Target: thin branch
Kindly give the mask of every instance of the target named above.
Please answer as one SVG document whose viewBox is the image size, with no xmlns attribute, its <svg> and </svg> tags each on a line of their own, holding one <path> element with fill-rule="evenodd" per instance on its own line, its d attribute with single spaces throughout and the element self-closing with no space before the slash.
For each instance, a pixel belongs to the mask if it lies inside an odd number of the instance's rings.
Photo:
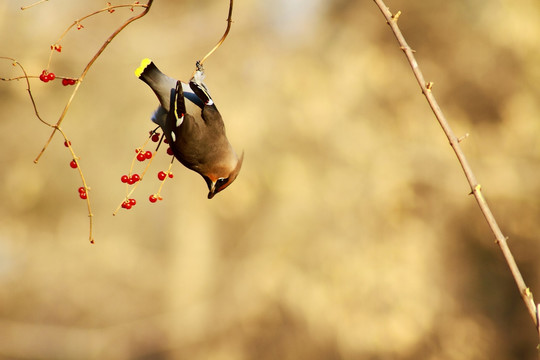
<svg viewBox="0 0 540 360">
<path fill-rule="evenodd" d="M 146 164 L 144 169 L 141 174 L 139 181 L 135 182 L 136 183 L 130 184 L 126 183 L 126 194 L 124 199 L 117 207 L 113 212 L 112 216 L 115 216 L 121 208 L 123 203 L 129 200 L 130 197 L 145 177 L 150 165 L 154 159 L 157 152 L 157 148 L 156 151 L 152 153 L 152 156 Z M 129 176 L 134 175 L 134 168 L 137 158 L 138 153 L 144 153 L 144 149 L 150 141 L 152 136 L 155 132 L 155 130 L 150 133 L 150 136 L 146 140 L 142 146 L 136 149 L 136 154 L 133 158 L 131 164 L 129 172 Z"/>
<path fill-rule="evenodd" d="M 132 11 L 136 7 L 141 7 L 146 8 L 144 11 L 148 12 L 150 5 L 146 4 L 141 4 L 137 2 L 132 4 L 111 5 L 110 3 L 107 3 L 107 7 L 101 9 L 93 12 L 75 20 L 74 22 L 67 27 L 54 44 L 51 48 L 49 58 L 46 69 L 48 70 L 52 59 L 52 55 L 56 52 L 56 48 L 71 29 L 75 27 L 78 29 L 83 29 L 82 22 L 89 18 L 104 12 L 112 13 L 117 8 L 124 8 L 129 7 Z M 144 12 L 140 14 L 139 18 L 140 17 L 144 16 Z M 124 27 L 128 25 L 125 23 Z"/>
<path fill-rule="evenodd" d="M 38 119 L 44 124 L 48 126 L 52 127 L 53 125 L 47 122 L 40 116 L 33 96 L 31 90 L 29 78 L 31 77 L 27 73 L 24 67 L 15 59 L 8 57 L 0 57 L 0 59 L 10 60 L 14 66 L 18 66 L 25 75 L 17 77 L 8 79 L 0 78 L 0 80 L 7 81 L 23 79 L 24 77 L 27 87 L 26 89 L 30 98 L 33 108 L 35 114 Z"/>
<path fill-rule="evenodd" d="M 51 51 L 47 65 L 47 69 L 49 68 L 53 53 L 56 51 L 61 51 L 61 47 L 60 43 L 63 38 L 73 27 L 82 28 L 81 21 L 97 14 L 107 11 L 113 13 L 115 8 L 128 7 L 133 11 L 134 7 L 143 7 L 144 9 L 141 13 L 128 19 L 116 30 L 110 35 L 86 66 L 80 76 L 76 81 L 76 85 L 56 124 L 52 124 L 44 120 L 40 115 L 30 88 L 30 83 L 29 78 L 35 78 L 38 76 L 29 76 L 24 68 L 19 62 L 12 58 L 6 57 L 0 57 L 0 59 L 10 60 L 14 66 L 19 66 L 24 75 L 11 78 L 10 79 L 0 78 L 0 80 L 6 81 L 17 80 L 24 78 L 26 82 L 28 92 L 36 117 L 44 124 L 54 129 L 53 130 L 43 148 L 34 161 L 36 164 L 51 142 L 56 132 L 60 132 L 63 137 L 75 163 L 84 188 L 85 197 L 87 204 L 90 227 L 89 232 L 89 239 L 92 244 L 94 243 L 93 232 L 93 215 L 91 205 L 89 190 L 90 190 L 80 166 L 79 158 L 75 153 L 67 136 L 60 126 L 82 82 L 90 68 L 115 37 L 132 22 L 142 17 L 147 14 L 154 0 L 148 0 L 147 4 L 141 4 L 137 1 L 131 4 L 119 5 L 114 6 L 107 2 L 107 7 L 94 12 L 74 21 L 61 35 L 56 43 L 51 46 Z M 31 5 L 21 8 L 24 10 L 48 0 L 40 0 Z"/>
<path fill-rule="evenodd" d="M 426 83 L 424 77 L 414 56 L 414 52 L 407 43 L 399 27 L 397 22 L 401 12 L 398 11 L 394 16 L 382 0 L 374 0 L 382 13 L 395 36 L 401 48 L 404 52 L 411 67 L 415 77 L 434 114 L 447 137 L 453 150 L 459 161 L 478 205 L 496 239 L 517 285 L 521 296 L 540 335 L 540 331 L 537 310 L 531 291 L 526 285 L 507 243 L 507 239 L 503 234 L 481 191 L 481 186 L 477 181 L 475 176 L 460 146 L 460 139 L 456 137 L 438 104 L 432 92 L 433 83 Z"/>
<path fill-rule="evenodd" d="M 198 63 L 202 66 L 205 60 L 217 50 L 222 44 L 225 40 L 231 28 L 232 23 L 233 1 L 234 0 L 230 0 L 228 15 L 227 20 L 227 26 L 225 31 L 222 37 L 218 42 Z"/>
<path fill-rule="evenodd" d="M 94 63 L 117 35 L 132 22 L 139 19 L 148 13 L 154 0 L 148 0 L 148 3 L 143 5 L 135 4 L 138 6 L 144 7 L 144 11 L 139 14 L 132 17 L 127 20 L 109 36 L 84 69 L 79 78 L 71 96 L 63 110 L 57 123 L 53 126 L 53 131 L 43 148 L 34 161 L 37 163 L 44 152 L 46 150 L 58 128 L 64 119 L 81 83 L 84 79 L 87 73 Z M 109 6 L 89 15 L 83 18 L 105 11 L 108 11 L 112 8 Z M 77 24 L 77 20 L 76 22 L 73 24 Z"/>
<path fill-rule="evenodd" d="M 34 3 L 27 6 L 23 6 L 22 5 L 21 10 L 26 10 L 32 7 L 40 4 L 49 0 L 39 0 Z"/>
<path fill-rule="evenodd" d="M 77 165 L 77 169 L 87 196 L 85 200 L 86 200 L 89 219 L 89 240 L 91 244 L 94 244 L 95 242 L 93 235 L 93 218 L 94 216 L 92 212 L 90 194 L 90 188 L 87 183 L 80 165 L 79 161 L 79 157 L 76 155 L 68 138 L 64 131 L 60 127 L 56 127 L 56 130 L 59 131 L 64 138 L 65 143 L 69 150 L 72 156 L 73 160 Z"/>
<path fill-rule="evenodd" d="M 0 57 L 0 59 L 10 60 L 14 66 L 18 66 L 25 75 L 21 77 L 17 77 L 17 79 L 24 78 L 26 82 L 27 87 L 27 91 L 29 95 L 33 108 L 35 114 L 38 119 L 47 126 L 54 127 L 56 131 L 60 132 L 64 138 L 66 146 L 68 147 L 74 161 L 76 162 L 78 171 L 87 196 L 86 199 L 88 211 L 89 221 L 89 239 L 90 243 L 94 244 L 93 231 L 93 215 L 91 207 L 90 195 L 88 190 L 90 189 L 87 184 L 83 173 L 81 169 L 78 161 L 78 157 L 75 153 L 67 136 L 63 130 L 59 127 L 51 124 L 47 122 L 41 117 L 39 113 L 33 96 L 31 91 L 29 77 L 24 67 L 16 60 L 12 58 L 6 57 Z M 1 80 L 7 80 L 5 79 L 0 79 Z"/>
</svg>

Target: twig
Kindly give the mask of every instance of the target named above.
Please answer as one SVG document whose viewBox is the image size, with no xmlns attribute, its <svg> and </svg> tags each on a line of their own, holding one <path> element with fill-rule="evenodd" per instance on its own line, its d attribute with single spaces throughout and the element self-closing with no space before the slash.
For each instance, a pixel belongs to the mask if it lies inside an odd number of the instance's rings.
<svg viewBox="0 0 540 360">
<path fill-rule="evenodd" d="M 31 90 L 29 78 L 31 77 L 27 73 L 24 67 L 15 59 L 8 57 L 0 57 L 0 59 L 10 60 L 14 66 L 18 66 L 21 70 L 23 72 L 23 76 L 7 79 L 0 78 L 0 80 L 9 81 L 14 80 L 25 79 L 27 87 L 26 89 L 30 98 L 33 108 L 35 114 L 38 119 L 44 124 L 48 126 L 52 127 L 53 125 L 47 122 L 40 116 L 33 96 Z"/>
<path fill-rule="evenodd" d="M 21 10 L 25 10 L 37 5 L 44 2 L 49 1 L 47 0 L 40 0 L 36 2 L 27 6 L 23 6 L 22 5 Z"/>
<path fill-rule="evenodd" d="M 84 69 L 77 81 L 75 88 L 73 91 L 71 96 L 63 110 L 57 123 L 52 127 L 54 128 L 43 148 L 34 161 L 37 163 L 44 152 L 46 150 L 58 128 L 64 119 L 76 93 L 90 68 L 116 36 L 126 27 L 132 22 L 146 15 L 152 6 L 153 0 L 148 0 L 148 4 L 133 4 L 139 6 L 144 7 L 144 11 L 139 14 L 132 17 L 127 20 L 116 30 L 109 36 Z M 111 5 L 106 7 L 80 19 L 84 19 L 88 17 L 111 9 Z M 80 20 L 76 20 L 66 31 L 66 32 L 72 27 L 79 23 Z"/>
<path fill-rule="evenodd" d="M 537 310 L 531 291 L 526 285 L 507 243 L 507 239 L 503 234 L 482 193 L 481 186 L 477 181 L 473 172 L 459 144 L 461 139 L 456 137 L 438 104 L 432 92 L 433 83 L 426 83 L 415 57 L 414 52 L 407 43 L 397 23 L 398 19 L 402 12 L 398 11 L 394 16 L 382 0 L 374 0 L 382 13 L 395 36 L 401 48 L 404 52 L 411 67 L 415 77 L 434 114 L 447 137 L 453 150 L 459 161 L 478 205 L 496 239 L 517 285 L 519 291 L 540 336 L 540 331 Z"/>
<path fill-rule="evenodd" d="M 45 151 L 57 131 L 61 133 L 70 152 L 80 176 L 84 189 L 87 204 L 90 227 L 89 232 L 90 243 L 94 244 L 93 231 L 93 216 L 90 199 L 89 189 L 79 163 L 79 158 L 75 153 L 67 136 L 60 126 L 82 82 L 90 68 L 111 42 L 124 28 L 132 22 L 147 14 L 154 0 L 148 0 L 147 4 L 139 4 L 138 0 L 131 4 L 119 5 L 114 6 L 107 2 L 107 7 L 94 12 L 74 21 L 61 35 L 56 43 L 51 46 L 51 51 L 47 65 L 47 69 L 50 67 L 53 52 L 61 50 L 60 42 L 70 29 L 74 27 L 82 28 L 81 21 L 97 14 L 107 11 L 113 13 L 115 8 L 128 7 L 133 11 L 133 7 L 143 7 L 144 9 L 141 13 L 128 19 L 114 32 L 109 36 L 84 69 L 82 73 L 76 82 L 76 85 L 56 124 L 52 124 L 44 120 L 40 115 L 30 88 L 30 83 L 29 78 L 35 78 L 38 76 L 29 76 L 24 68 L 19 62 L 12 58 L 6 57 L 0 57 L 0 59 L 10 60 L 14 66 L 19 66 L 25 76 L 19 76 L 8 79 L 0 78 L 2 81 L 18 80 L 24 78 L 27 85 L 27 89 L 36 117 L 44 124 L 54 129 L 53 130 L 43 148 L 34 161 L 36 164 Z M 40 0 L 31 5 L 20 8 L 24 10 L 48 0 Z"/>
<path fill-rule="evenodd" d="M 225 40 L 231 28 L 232 23 L 233 1 L 234 0 L 230 0 L 228 15 L 227 20 L 227 26 L 225 31 L 222 37 L 214 47 L 200 60 L 198 62 L 199 65 L 202 66 L 205 60 L 217 50 L 222 44 Z"/>
<path fill-rule="evenodd" d="M 86 200 L 89 219 L 89 240 L 91 244 L 94 244 L 95 242 L 93 235 L 93 218 L 94 216 L 92 212 L 90 194 L 90 188 L 87 183 L 82 170 L 79 161 L 79 157 L 75 153 L 72 147 L 71 143 L 65 133 L 60 127 L 56 127 L 56 130 L 59 131 L 64 138 L 65 143 L 69 150 L 72 156 L 73 160 L 77 165 L 77 169 L 82 182 L 84 188 L 87 195 Z"/>
<path fill-rule="evenodd" d="M 117 207 L 114 211 L 112 215 L 115 216 L 118 212 L 122 206 L 122 203 L 129 199 L 130 197 L 145 177 L 150 165 L 154 159 L 157 152 L 156 148 L 156 152 L 152 153 L 152 157 L 150 158 L 140 176 L 140 180 L 130 185 L 126 183 L 126 195 L 124 199 Z M 140 153 L 144 153 L 143 151 L 149 142 L 154 132 L 151 132 L 150 138 L 149 136 L 141 147 L 137 148 L 137 154 L 132 160 L 129 172 L 130 177 L 133 174 L 135 163 L 137 159 L 137 155 Z"/>
<path fill-rule="evenodd" d="M 17 79 L 24 78 L 26 82 L 27 87 L 27 91 L 31 101 L 35 115 L 41 122 L 48 126 L 53 127 L 63 135 L 66 146 L 68 147 L 73 159 L 76 163 L 79 174 L 86 193 L 87 194 L 86 201 L 88 210 L 89 222 L 89 239 L 90 243 L 94 244 L 93 231 L 93 215 L 91 207 L 90 195 L 88 190 L 90 189 L 87 184 L 83 173 L 81 169 L 78 161 L 79 157 L 75 153 L 67 136 L 63 130 L 59 127 L 51 124 L 47 122 L 41 117 L 39 113 L 33 96 L 31 91 L 29 77 L 24 67 L 16 60 L 12 58 L 6 57 L 0 57 L 0 59 L 11 60 L 13 65 L 20 68 L 24 75 L 21 77 L 17 77 Z"/>
</svg>

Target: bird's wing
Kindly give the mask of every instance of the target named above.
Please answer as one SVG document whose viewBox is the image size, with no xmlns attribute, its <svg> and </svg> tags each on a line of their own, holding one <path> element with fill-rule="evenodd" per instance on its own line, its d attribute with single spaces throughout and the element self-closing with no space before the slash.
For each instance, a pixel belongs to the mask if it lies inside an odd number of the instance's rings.
<svg viewBox="0 0 540 360">
<path fill-rule="evenodd" d="M 165 131 L 169 132 L 174 135 L 174 130 L 180 126 L 184 120 L 184 116 L 186 113 L 186 108 L 183 90 L 181 81 L 177 81 L 175 90 L 171 94 L 171 108 L 167 116 L 166 125 Z"/>
</svg>

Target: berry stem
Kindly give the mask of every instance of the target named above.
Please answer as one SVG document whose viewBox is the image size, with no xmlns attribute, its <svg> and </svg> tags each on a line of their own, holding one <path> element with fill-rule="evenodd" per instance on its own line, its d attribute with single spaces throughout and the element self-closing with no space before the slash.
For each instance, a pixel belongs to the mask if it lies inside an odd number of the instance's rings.
<svg viewBox="0 0 540 360">
<path fill-rule="evenodd" d="M 91 244 L 94 244 L 93 229 L 93 218 L 94 216 L 92 212 L 90 193 L 90 188 L 87 183 L 82 170 L 79 161 L 79 157 L 75 153 L 72 147 L 71 141 L 70 141 L 65 133 L 59 126 L 56 130 L 60 132 L 64 139 L 64 146 L 66 146 L 71 154 L 71 155 L 77 166 L 76 168 L 78 172 L 82 182 L 82 186 L 85 190 L 86 197 L 82 200 L 85 200 L 87 205 L 88 214 L 89 220 L 89 240 Z"/>
<path fill-rule="evenodd" d="M 169 176 L 165 176 L 161 181 L 161 183 L 157 193 L 154 194 L 157 199 L 162 199 L 161 195 L 161 191 L 165 182 L 168 178 L 170 178 Z M 166 172 L 163 173 L 167 174 L 171 174 L 171 169 L 174 161 L 174 157 L 172 157 L 171 161 L 168 168 Z"/>
<path fill-rule="evenodd" d="M 52 127 L 53 130 L 43 148 L 34 161 L 36 164 L 44 152 L 47 148 L 59 127 L 63 121 L 72 102 L 81 84 L 89 70 L 107 47 L 117 35 L 131 23 L 141 18 L 147 14 L 151 7 L 154 0 L 148 0 L 147 4 L 139 4 L 121 5 L 113 6 L 113 8 L 130 7 L 135 6 L 143 8 L 142 12 L 128 19 L 109 36 L 87 64 L 79 77 L 74 89 L 58 120 L 55 125 L 46 124 Z M 66 29 L 55 43 L 60 44 L 63 38 L 69 30 L 78 24 L 83 20 L 87 18 L 108 10 L 111 8 L 107 7 L 96 11 L 76 20 Z M 54 50 L 52 48 L 47 67 L 48 70 Z"/>
<path fill-rule="evenodd" d="M 139 180 L 132 184 L 126 183 L 126 194 L 125 198 L 118 206 L 113 213 L 114 217 L 122 207 L 122 205 L 126 199 L 129 199 L 135 190 L 142 181 L 151 164 L 155 157 L 153 153 L 152 155 L 148 160 L 145 167 L 140 176 Z M 128 176 L 131 177 L 133 174 L 134 168 L 136 161 L 138 162 L 137 157 L 141 154 L 145 154 L 144 148 L 151 140 L 152 134 L 146 140 L 141 147 L 137 148 L 136 153 L 132 160 Z"/>
</svg>

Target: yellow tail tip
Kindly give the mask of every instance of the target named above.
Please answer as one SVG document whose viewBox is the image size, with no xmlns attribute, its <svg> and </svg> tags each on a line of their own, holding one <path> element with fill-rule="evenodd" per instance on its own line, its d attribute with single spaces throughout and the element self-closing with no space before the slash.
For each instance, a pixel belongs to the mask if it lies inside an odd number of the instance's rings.
<svg viewBox="0 0 540 360">
<path fill-rule="evenodd" d="M 135 71 L 135 75 L 139 78 L 144 71 L 147 66 L 151 63 L 152 63 L 152 60 L 148 58 L 146 58 L 142 60 L 140 65 Z"/>
</svg>

